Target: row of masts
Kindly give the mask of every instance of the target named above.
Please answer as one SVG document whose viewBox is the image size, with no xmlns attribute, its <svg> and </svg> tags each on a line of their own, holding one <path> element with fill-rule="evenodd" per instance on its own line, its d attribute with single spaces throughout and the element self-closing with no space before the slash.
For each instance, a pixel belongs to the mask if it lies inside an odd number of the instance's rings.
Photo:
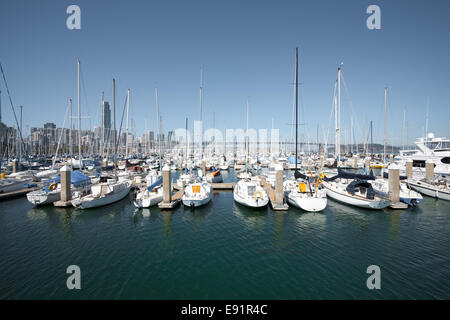
<svg viewBox="0 0 450 320">
<path fill-rule="evenodd" d="M 338 72 L 335 89 L 336 93 L 334 97 L 335 131 L 335 138 L 334 149 L 336 158 L 340 161 L 341 155 L 341 76 L 342 62 L 338 68 Z M 80 162 L 82 161 L 81 112 L 81 102 L 80 93 L 81 89 L 80 82 L 81 75 L 80 64 L 80 60 L 77 60 L 77 102 L 78 114 L 76 117 L 72 116 L 72 99 L 69 99 L 70 117 L 70 126 L 69 131 L 73 129 L 72 120 L 74 118 L 78 119 L 78 158 Z M 298 155 L 298 83 L 298 48 L 296 48 L 295 91 L 295 154 Z M 116 125 L 116 96 L 115 79 L 113 79 L 113 104 L 114 160 L 116 156 L 118 144 Z M 129 151 L 129 121 L 130 99 L 130 88 L 127 92 L 126 117 L 125 152 L 126 159 L 130 156 Z M 384 103 L 384 127 L 383 150 L 383 162 L 386 158 L 387 136 L 387 88 L 385 88 Z M 158 136 L 159 154 L 161 154 L 162 120 L 160 113 L 158 101 L 158 90 L 155 88 L 156 111 L 158 124 Z M 201 68 L 200 77 L 200 124 L 203 117 L 203 68 Z M 111 144 L 105 140 L 105 136 L 110 136 L 105 134 L 104 116 L 102 114 L 102 138 L 100 144 L 100 148 L 103 154 L 105 146 Z M 350 127 L 350 138 L 351 154 L 355 145 L 354 126 L 354 120 L 352 116 Z M 373 154 L 373 134 L 372 121 L 370 121 L 370 143 L 372 150 L 366 147 L 365 152 L 371 151 Z M 405 132 L 408 137 L 407 131 L 406 112 L 404 109 L 402 136 Z M 70 155 L 73 156 L 73 134 L 69 133 L 69 146 Z M 19 147 L 17 147 L 19 159 L 21 159 L 23 150 L 22 139 L 18 140 Z M 203 158 L 203 124 L 200 139 L 200 153 Z M 246 145 L 248 145 L 248 98 L 247 101 L 247 116 Z M 320 153 L 319 132 L 319 127 L 317 127 L 316 147 L 317 145 Z M 428 117 L 429 99 L 427 102 L 427 114 L 425 132 L 428 133 Z M 20 108 L 20 127 L 19 131 L 23 132 L 22 121 L 22 105 Z M 102 107 L 104 102 L 104 94 L 102 91 Z M 402 137 L 402 143 L 405 148 L 404 140 Z M 245 152 L 248 153 L 248 147 Z"/>
</svg>

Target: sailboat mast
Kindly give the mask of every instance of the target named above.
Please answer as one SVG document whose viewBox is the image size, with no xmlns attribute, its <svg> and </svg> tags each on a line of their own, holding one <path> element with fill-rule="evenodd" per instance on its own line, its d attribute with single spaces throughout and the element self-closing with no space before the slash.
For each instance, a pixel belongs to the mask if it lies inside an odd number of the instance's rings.
<svg viewBox="0 0 450 320">
<path fill-rule="evenodd" d="M 245 164 L 246 174 L 248 171 L 248 155 L 249 149 L 248 132 L 248 116 L 249 110 L 248 101 L 248 97 L 246 100 L 246 149 L 247 147 L 246 154 L 246 159 Z"/>
<path fill-rule="evenodd" d="M 158 136 L 159 154 L 159 158 L 160 172 L 162 167 L 161 160 L 161 120 L 159 111 L 158 96 L 158 90 L 155 86 L 155 100 L 157 117 L 158 125 Z"/>
<path fill-rule="evenodd" d="M 129 109 L 130 101 L 129 103 L 130 95 L 130 89 L 128 89 L 127 106 L 127 116 L 126 133 L 126 160 L 128 157 L 128 141 L 129 123 Z"/>
<path fill-rule="evenodd" d="M 296 49 L 296 60 L 295 79 L 295 111 L 296 122 L 295 124 L 296 126 L 295 131 L 296 129 L 295 138 L 295 173 L 297 172 L 298 152 L 298 102 L 298 46 Z"/>
<path fill-rule="evenodd" d="M 102 122 L 101 120 L 102 125 L 101 130 L 101 154 L 103 158 L 103 151 L 105 142 L 104 138 L 105 134 L 105 129 L 104 116 L 105 118 L 104 111 L 104 92 L 102 92 L 101 104 Z"/>
<path fill-rule="evenodd" d="M 22 154 L 22 139 L 18 139 L 19 141 L 19 171 L 20 169 L 20 165 Z M 23 111 L 23 106 L 20 106 L 20 132 L 23 132 L 22 113 Z"/>
<path fill-rule="evenodd" d="M 386 160 L 386 144 L 387 134 L 386 130 L 387 130 L 386 126 L 387 118 L 387 108 L 386 104 L 387 96 L 387 87 L 385 87 L 384 102 L 384 138 L 383 155 L 383 163 L 385 166 Z"/>
<path fill-rule="evenodd" d="M 429 138 L 428 137 L 428 130 L 429 114 L 429 95 L 427 98 L 427 102 L 426 117 L 425 134 L 425 139 Z"/>
<path fill-rule="evenodd" d="M 203 132 L 202 113 L 202 99 L 203 81 L 203 68 L 201 65 L 200 80 L 200 118 L 201 130 L 200 141 L 201 155 L 201 159 L 203 159 L 203 142 L 202 140 L 203 136 Z"/>
<path fill-rule="evenodd" d="M 78 151 L 80 167 L 80 171 L 82 168 L 82 163 L 81 144 L 81 115 L 80 96 L 80 61 L 78 58 L 77 63 L 78 85 L 77 99 L 78 107 Z"/>
<path fill-rule="evenodd" d="M 114 151 L 113 163 L 114 173 L 116 176 L 116 149 L 115 145 L 117 140 L 116 123 L 116 95 L 115 80 L 113 77 L 112 81 L 113 97 L 113 115 L 114 135 L 114 141 L 113 145 Z"/>
<path fill-rule="evenodd" d="M 186 118 L 186 140 L 185 138 L 186 147 L 185 160 L 185 169 L 187 169 L 188 155 L 188 118 Z"/>
<path fill-rule="evenodd" d="M 337 141 L 336 145 L 337 151 L 337 159 L 339 162 L 340 158 L 340 134 L 341 114 L 340 106 L 341 96 L 341 90 L 340 86 L 341 80 L 341 71 L 342 61 L 340 65 L 338 68 L 338 82 L 337 101 L 337 115 L 336 113 L 337 118 L 337 122 L 336 135 L 337 135 L 336 140 Z"/>
<path fill-rule="evenodd" d="M 72 121 L 73 116 L 72 111 L 72 99 L 69 99 L 70 107 L 70 120 L 69 137 L 69 149 L 71 160 L 73 157 L 73 147 L 72 134 L 72 130 L 73 126 Z"/>
<path fill-rule="evenodd" d="M 370 122 L 370 135 L 371 143 L 370 141 L 371 145 L 371 153 L 373 156 L 373 133 L 372 129 L 373 131 L 372 127 L 373 129 L 372 124 L 372 119 Z"/>
</svg>

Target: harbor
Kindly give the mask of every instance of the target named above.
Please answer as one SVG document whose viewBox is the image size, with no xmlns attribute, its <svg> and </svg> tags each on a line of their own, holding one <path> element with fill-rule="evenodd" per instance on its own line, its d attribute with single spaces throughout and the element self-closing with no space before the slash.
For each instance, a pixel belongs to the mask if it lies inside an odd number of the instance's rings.
<svg viewBox="0 0 450 320">
<path fill-rule="evenodd" d="M 178 4 L 139 2 L 109 4 L 111 17 L 100 19 L 104 8 L 98 3 L 47 5 L 27 11 L 21 0 L 0 11 L 0 20 L 15 32 L 0 34 L 8 42 L 0 58 L 0 295 L 0 299 L 101 300 L 333 300 L 450 299 L 450 151 L 448 71 L 450 47 L 435 38 L 436 31 L 449 29 L 448 19 L 420 20 L 421 32 L 399 21 L 402 14 L 419 15 L 440 14 L 445 10 L 425 10 L 424 6 L 374 5 L 327 2 L 329 17 L 323 14 L 323 4 L 295 2 L 268 7 L 266 3 Z"/>
<path fill-rule="evenodd" d="M 0 244 L 3 255 L 0 268 L 2 274 L 8 274 L 8 281 L 2 285 L 1 298 L 13 298 L 102 299 L 385 299 L 431 299 L 448 297 L 449 275 L 446 261 L 449 250 L 449 203 L 426 197 L 421 205 L 405 211 L 386 209 L 382 212 L 354 208 L 330 200 L 326 209 L 320 213 L 306 213 L 292 207 L 287 211 L 273 211 L 270 207 L 255 211 L 234 203 L 231 191 L 215 191 L 210 205 L 193 210 L 180 206 L 168 211 L 154 207 L 138 210 L 133 205 L 131 196 L 107 207 L 99 208 L 87 213 L 71 208 L 33 207 L 24 197 L 0 202 L 2 240 Z M 384 280 L 381 293 L 365 289 L 366 269 L 375 259 L 382 267 Z M 66 267 L 72 264 L 79 264 L 84 274 L 81 292 L 65 290 Z M 224 181 L 234 181 L 232 170 L 224 176 Z"/>
</svg>

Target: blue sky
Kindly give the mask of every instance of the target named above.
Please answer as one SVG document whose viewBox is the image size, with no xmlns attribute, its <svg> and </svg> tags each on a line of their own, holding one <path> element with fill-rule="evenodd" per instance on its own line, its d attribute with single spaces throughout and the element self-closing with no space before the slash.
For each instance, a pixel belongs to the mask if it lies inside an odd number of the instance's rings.
<svg viewBox="0 0 450 320">
<path fill-rule="evenodd" d="M 300 128 L 301 135 L 308 131 L 314 141 L 318 123 L 322 135 L 328 128 L 334 84 L 339 63 L 343 61 L 343 75 L 350 94 L 342 93 L 342 128 L 349 131 L 351 114 L 355 119 L 355 129 L 359 142 L 367 122 L 373 120 L 375 142 L 383 142 L 383 103 L 384 87 L 388 86 L 388 142 L 401 144 L 403 108 L 407 110 L 409 141 L 421 135 L 425 122 L 427 97 L 430 97 L 429 131 L 449 137 L 448 121 L 450 114 L 450 1 L 359 1 L 212 1 L 44 1 L 0 0 L 0 60 L 4 68 L 15 106 L 24 105 L 24 126 L 41 126 L 47 121 L 62 125 L 68 99 L 73 98 L 76 105 L 76 59 L 80 57 L 85 90 L 82 94 L 82 113 L 91 117 L 83 121 L 82 128 L 89 128 L 100 123 L 101 92 L 105 91 L 105 99 L 111 101 L 111 79 L 115 76 L 117 84 L 117 122 L 124 103 L 127 88 L 132 88 L 131 114 L 137 134 L 142 134 L 147 120 L 147 129 L 155 129 L 154 86 L 158 87 L 164 131 L 184 126 L 186 116 L 191 121 L 199 118 L 199 91 L 200 65 L 204 70 L 204 118 L 207 127 L 211 127 L 214 110 L 218 129 L 245 127 L 245 98 L 249 98 L 250 112 L 249 126 L 255 128 L 271 128 L 272 118 L 284 137 L 291 137 L 293 93 L 293 72 L 296 46 L 300 47 L 300 76 L 302 81 L 300 121 L 307 124 Z M 367 30 L 366 25 L 366 9 L 371 3 L 381 7 L 381 30 Z M 66 9 L 72 3 L 81 7 L 81 30 L 67 30 L 66 25 Z M 1 80 L 3 122 L 14 125 L 11 109 Z"/>
</svg>

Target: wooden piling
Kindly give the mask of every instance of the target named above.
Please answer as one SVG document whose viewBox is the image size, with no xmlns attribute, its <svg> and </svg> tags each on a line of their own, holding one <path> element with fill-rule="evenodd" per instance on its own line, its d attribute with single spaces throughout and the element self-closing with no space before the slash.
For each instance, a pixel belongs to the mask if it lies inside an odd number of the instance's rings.
<svg viewBox="0 0 450 320">
<path fill-rule="evenodd" d="M 413 161 L 410 159 L 409 158 L 406 162 L 406 173 L 407 179 L 412 179 L 413 175 Z"/>
<path fill-rule="evenodd" d="M 432 179 L 434 178 L 434 163 L 428 160 L 426 162 L 426 178 L 431 180 Z"/>
<path fill-rule="evenodd" d="M 283 169 L 281 166 L 277 166 L 276 171 L 275 191 L 275 201 L 277 206 L 282 206 L 283 204 L 284 199 L 283 184 Z"/>
<path fill-rule="evenodd" d="M 162 170 L 163 180 L 163 203 L 171 203 L 171 172 L 170 168 L 166 165 L 165 165 Z"/>
<path fill-rule="evenodd" d="M 388 170 L 389 174 L 388 179 L 388 186 L 389 192 L 388 190 L 389 199 L 394 203 L 396 203 L 400 201 L 400 196 L 399 198 L 400 190 L 400 184 L 399 167 L 394 164 L 393 164 L 389 166 Z"/>
<path fill-rule="evenodd" d="M 18 168 L 18 162 L 15 158 L 13 161 L 12 159 L 12 172 L 15 173 L 19 171 Z"/>
<path fill-rule="evenodd" d="M 72 200 L 71 185 L 71 169 L 69 166 L 65 165 L 60 169 L 60 173 L 61 179 L 60 181 L 61 185 L 61 201 L 68 201 Z"/>
</svg>

